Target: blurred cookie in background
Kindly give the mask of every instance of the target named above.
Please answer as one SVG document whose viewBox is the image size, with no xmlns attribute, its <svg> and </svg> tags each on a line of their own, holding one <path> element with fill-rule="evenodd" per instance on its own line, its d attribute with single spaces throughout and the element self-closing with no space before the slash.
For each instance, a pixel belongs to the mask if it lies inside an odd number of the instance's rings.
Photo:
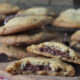
<svg viewBox="0 0 80 80">
<path fill-rule="evenodd" d="M 34 7 L 30 8 L 27 9 L 23 10 L 22 10 L 17 13 L 19 15 L 25 15 L 38 16 L 50 16 L 54 17 L 55 15 L 55 13 L 49 9 L 45 7 Z"/>
<path fill-rule="evenodd" d="M 2 21 L 3 23 L 6 17 L 4 14 L 0 14 L 0 24 Z"/>
<path fill-rule="evenodd" d="M 80 51 L 80 30 L 76 31 L 71 37 L 71 44 L 70 44 L 73 49 L 78 50 Z"/>
<path fill-rule="evenodd" d="M 33 44 L 39 43 L 44 41 L 53 40 L 56 38 L 57 38 L 58 34 L 58 32 L 53 32 L 43 31 L 39 31 L 39 28 L 37 32 L 37 29 L 34 30 L 33 28 L 32 31 L 29 31 L 17 34 L 4 36 L 0 36 L 0 43 L 3 44 L 16 46 L 20 46 L 24 45 L 25 46 Z"/>
<path fill-rule="evenodd" d="M 12 46 L 2 45 L 0 48 L 0 56 L 3 54 L 7 56 L 8 58 L 9 59 L 14 60 L 21 59 L 27 57 L 27 51 L 24 49 L 20 47 L 16 47 Z M 3 59 L 4 59 L 4 58 L 3 57 Z"/>
<path fill-rule="evenodd" d="M 70 28 L 80 28 L 80 9 L 76 9 L 70 8 L 72 9 L 68 9 L 66 10 L 61 12 L 59 16 L 57 17 L 53 23 L 53 25 L 57 27 Z"/>
<path fill-rule="evenodd" d="M 12 4 L 8 3 L 0 3 L 0 14 L 9 15 L 10 14 L 14 14 L 16 13 L 21 9 L 17 6 L 13 6 Z"/>
</svg>

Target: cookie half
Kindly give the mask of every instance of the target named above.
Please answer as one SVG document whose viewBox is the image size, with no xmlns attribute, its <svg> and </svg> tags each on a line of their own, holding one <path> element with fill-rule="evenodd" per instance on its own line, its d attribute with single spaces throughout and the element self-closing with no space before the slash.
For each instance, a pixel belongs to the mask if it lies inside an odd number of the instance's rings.
<svg viewBox="0 0 80 80">
<path fill-rule="evenodd" d="M 42 43 L 38 45 L 32 45 L 28 47 L 27 48 L 28 52 L 31 53 L 39 55 L 42 55 L 46 57 L 55 58 L 65 61 L 75 63 L 80 64 L 80 55 L 78 54 L 73 50 L 69 47 L 68 47 L 65 45 L 61 43 L 57 42 L 45 42 L 43 43 Z"/>
<path fill-rule="evenodd" d="M 54 26 L 58 27 L 71 28 L 80 28 L 80 9 L 76 9 L 78 10 L 71 8 L 73 9 L 68 9 L 60 13 L 61 14 L 57 17 L 53 23 Z"/>
<path fill-rule="evenodd" d="M 59 34 L 56 32 L 48 32 L 46 31 L 36 32 L 34 29 L 33 32 L 29 31 L 26 33 L 17 34 L 13 35 L 5 36 L 0 36 L 0 43 L 8 45 L 20 46 L 21 44 L 21 46 L 24 45 L 26 46 L 27 45 L 39 43 L 43 41 L 48 41 L 48 40 L 56 38 L 56 36 Z"/>
<path fill-rule="evenodd" d="M 33 8 L 29 8 L 18 12 L 17 14 L 20 15 L 26 15 L 39 16 L 55 16 L 55 13 L 49 9 L 45 7 L 31 7 Z"/>
<path fill-rule="evenodd" d="M 48 59 L 37 57 L 38 58 L 33 57 L 30 57 L 23 59 L 15 62 L 11 64 L 7 67 L 6 71 L 11 74 L 28 74 L 26 75 L 30 74 L 45 75 L 60 76 L 74 76 L 75 72 L 74 68 L 70 65 L 59 60 L 55 59 Z"/>
<path fill-rule="evenodd" d="M 19 47 L 9 46 L 4 45 L 0 47 L 0 55 L 4 54 L 8 56 L 8 58 L 13 59 L 21 59 L 27 57 L 27 51 L 24 49 Z"/>
<path fill-rule="evenodd" d="M 0 14 L 5 14 L 5 15 L 17 13 L 20 9 L 18 6 L 14 6 L 8 3 L 1 3 L 0 6 Z"/>
<path fill-rule="evenodd" d="M 15 17 L 11 19 L 6 23 L 8 24 L 3 25 L 5 26 L 0 27 L 0 35 L 4 35 L 16 33 L 29 30 L 34 28 L 41 27 L 43 25 L 50 24 L 53 20 L 53 18 L 52 17 L 42 16 L 24 16 L 26 17 L 20 16 L 22 17 Z"/>
</svg>

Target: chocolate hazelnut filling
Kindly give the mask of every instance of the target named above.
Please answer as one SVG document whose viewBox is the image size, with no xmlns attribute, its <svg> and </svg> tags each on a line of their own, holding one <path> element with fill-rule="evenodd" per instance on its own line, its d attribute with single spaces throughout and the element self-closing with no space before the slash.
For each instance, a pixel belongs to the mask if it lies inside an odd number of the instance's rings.
<svg viewBox="0 0 80 80">
<path fill-rule="evenodd" d="M 58 50 L 55 48 L 47 46 L 39 48 L 39 51 L 42 52 L 46 52 L 56 56 L 60 56 L 59 55 L 62 57 L 66 57 L 64 58 L 70 59 L 69 52 L 70 51 L 63 52 L 60 50 Z"/>
<path fill-rule="evenodd" d="M 38 65 L 26 64 L 27 65 L 22 67 L 24 68 L 22 70 L 18 70 L 18 71 L 15 70 L 11 73 L 15 75 L 16 74 L 24 74 L 26 71 L 27 75 L 28 73 L 32 73 L 37 74 L 37 71 L 41 71 L 45 70 L 46 71 L 50 71 L 52 69 L 48 66 L 50 65 Z"/>
</svg>

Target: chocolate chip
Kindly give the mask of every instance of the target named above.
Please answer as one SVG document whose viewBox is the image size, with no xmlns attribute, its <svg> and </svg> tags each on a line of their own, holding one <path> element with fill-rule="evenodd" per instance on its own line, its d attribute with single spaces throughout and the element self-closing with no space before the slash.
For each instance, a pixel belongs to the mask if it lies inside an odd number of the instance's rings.
<svg viewBox="0 0 80 80">
<path fill-rule="evenodd" d="M 59 72 L 63 70 L 59 67 L 59 68 L 56 69 L 56 72 Z"/>
<path fill-rule="evenodd" d="M 59 55 L 68 59 L 70 58 L 69 55 L 69 51 L 65 52 L 63 52 L 60 50 L 58 50 L 54 48 L 50 48 L 49 46 L 47 46 L 39 48 L 39 51 L 44 52 L 50 53 L 50 54 L 58 56 Z"/>
</svg>

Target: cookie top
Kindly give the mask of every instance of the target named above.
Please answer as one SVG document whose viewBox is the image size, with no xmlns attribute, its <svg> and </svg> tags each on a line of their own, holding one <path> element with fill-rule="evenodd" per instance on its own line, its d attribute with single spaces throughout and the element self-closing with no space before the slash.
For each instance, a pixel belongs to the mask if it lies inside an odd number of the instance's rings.
<svg viewBox="0 0 80 80">
<path fill-rule="evenodd" d="M 0 35 L 4 35 L 16 33 L 29 30 L 37 27 L 42 27 L 40 26 L 52 23 L 53 19 L 52 17 L 42 16 L 24 16 L 26 17 L 21 16 L 19 17 L 15 17 L 11 19 L 6 23 L 8 24 L 3 25 L 5 26 L 0 27 Z"/>
<path fill-rule="evenodd" d="M 57 32 L 53 32 L 41 31 L 39 33 L 39 29 L 38 31 L 35 31 L 33 28 L 31 33 L 31 31 L 28 31 L 25 33 L 18 34 L 5 36 L 0 36 L 0 43 L 8 45 L 20 46 L 25 45 L 26 46 L 32 44 L 39 43 L 43 41 L 48 41 L 48 40 L 56 38 L 56 36 L 59 34 Z M 37 30 L 37 29 L 36 28 L 36 30 Z"/>
<path fill-rule="evenodd" d="M 70 65 L 59 60 L 55 59 L 48 59 L 40 57 L 35 57 L 37 58 L 33 57 L 27 57 L 29 58 L 25 58 L 21 60 L 15 62 L 9 65 L 6 70 L 8 73 L 15 74 L 19 74 L 21 72 L 23 74 L 31 74 L 34 73 L 32 74 L 45 75 L 60 76 L 72 76 L 76 73 L 75 72 L 74 68 Z"/>
<path fill-rule="evenodd" d="M 41 43 L 37 45 L 32 45 L 28 47 L 27 46 L 27 50 L 30 54 L 31 53 L 44 56 L 47 57 L 55 58 L 60 59 L 64 61 L 75 63 L 80 64 L 80 55 L 73 50 L 69 47 L 68 47 L 65 45 L 61 43 L 57 42 L 43 42 L 45 43 Z"/>
<path fill-rule="evenodd" d="M 14 6 L 8 3 L 1 3 L 0 6 L 0 14 L 5 14 L 5 15 L 9 14 L 13 14 L 19 11 L 21 9 L 17 6 Z"/>
<path fill-rule="evenodd" d="M 80 28 L 80 9 L 68 9 L 60 13 L 59 17 L 57 18 L 56 19 L 53 23 L 53 25 L 57 26 L 55 27 L 59 27 L 72 28 Z"/>
<path fill-rule="evenodd" d="M 80 41 L 80 30 L 76 31 L 71 37 L 71 40 L 78 41 Z"/>
<path fill-rule="evenodd" d="M 4 54 L 8 56 L 8 58 L 13 59 L 21 59 L 27 57 L 27 51 L 24 49 L 19 47 L 9 46 L 4 45 L 0 47 L 0 54 Z"/>
<path fill-rule="evenodd" d="M 22 15 L 27 15 L 40 16 L 55 16 L 55 13 L 49 9 L 45 7 L 34 7 L 30 8 L 20 11 L 16 14 L 20 15 L 24 14 Z"/>
</svg>

